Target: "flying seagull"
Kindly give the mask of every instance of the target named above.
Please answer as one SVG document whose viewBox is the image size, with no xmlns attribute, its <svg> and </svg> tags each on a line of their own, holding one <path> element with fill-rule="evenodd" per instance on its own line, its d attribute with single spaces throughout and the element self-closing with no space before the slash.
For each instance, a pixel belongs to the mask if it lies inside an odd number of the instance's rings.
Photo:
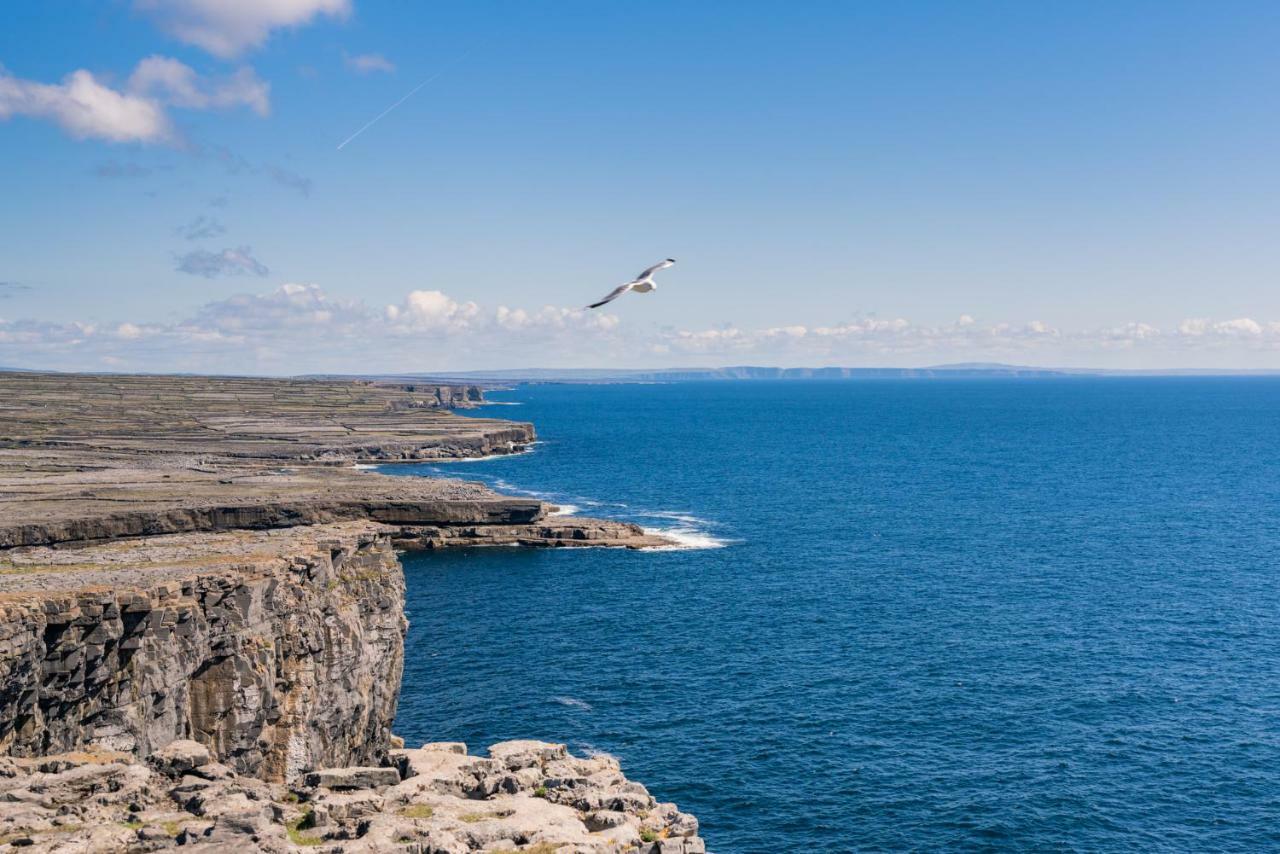
<svg viewBox="0 0 1280 854">
<path fill-rule="evenodd" d="M 634 291 L 640 293 L 647 293 L 653 291 L 657 286 L 653 279 L 654 274 L 658 271 L 674 265 L 675 259 L 668 258 L 646 269 L 633 280 L 619 286 L 601 300 L 586 307 L 586 309 L 598 308 L 614 300 L 629 291 Z"/>
</svg>

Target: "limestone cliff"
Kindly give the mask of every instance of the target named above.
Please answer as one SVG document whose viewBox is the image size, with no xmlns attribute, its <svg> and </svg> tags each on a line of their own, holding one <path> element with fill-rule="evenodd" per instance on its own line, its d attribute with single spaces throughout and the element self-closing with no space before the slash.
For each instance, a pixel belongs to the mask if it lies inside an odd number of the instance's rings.
<svg viewBox="0 0 1280 854">
<path fill-rule="evenodd" d="M 236 535 L 234 544 L 215 537 L 173 537 L 87 549 L 30 554 L 14 568 L 33 583 L 24 591 L 13 581 L 0 604 L 0 750 L 19 757 L 74 750 L 87 744 L 144 756 L 178 738 L 201 741 L 234 770 L 272 780 L 294 779 L 305 770 L 333 765 L 375 764 L 386 757 L 404 657 L 403 576 L 385 533 L 332 526 L 320 529 L 297 528 L 285 535 Z M 93 586 L 65 590 L 83 579 Z M 64 588 L 46 592 L 34 584 Z"/>
</svg>

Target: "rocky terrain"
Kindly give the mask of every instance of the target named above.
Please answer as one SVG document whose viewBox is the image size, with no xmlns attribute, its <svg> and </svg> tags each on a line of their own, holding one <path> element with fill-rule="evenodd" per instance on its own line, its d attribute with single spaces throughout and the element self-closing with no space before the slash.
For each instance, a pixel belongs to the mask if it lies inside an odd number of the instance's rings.
<svg viewBox="0 0 1280 854">
<path fill-rule="evenodd" d="M 481 403 L 477 389 L 422 385 L 214 378 L 0 374 L 0 758 L 0 845 L 64 851 L 145 851 L 178 844 L 242 851 L 324 846 L 330 851 L 618 850 L 696 851 L 696 821 L 652 800 L 607 758 L 573 759 L 561 747 L 536 743 L 498 746 L 484 759 L 440 749 L 396 752 L 392 732 L 404 653 L 403 576 L 395 550 L 476 545 L 662 547 L 668 543 L 629 524 L 554 515 L 554 507 L 460 481 L 386 476 L 356 469 L 359 463 L 517 453 L 535 439 L 531 425 L 455 415 L 448 408 Z"/>
<path fill-rule="evenodd" d="M 627 780 L 612 757 L 576 758 L 561 745 L 534 741 L 505 742 L 491 746 L 486 757 L 468 756 L 464 744 L 442 743 L 392 752 L 391 765 L 346 767 L 313 772 L 289 787 L 242 775 L 214 759 L 204 744 L 178 739 L 151 754 L 144 763 L 128 754 L 95 749 L 28 760 L 0 759 L 0 851 L 75 852 L 149 852 L 176 848 L 231 852 L 408 852 L 412 854 L 461 854 L 474 851 L 574 854 L 617 852 L 649 854 L 704 854 L 696 819 L 669 803 L 658 803 L 641 784 Z"/>
</svg>

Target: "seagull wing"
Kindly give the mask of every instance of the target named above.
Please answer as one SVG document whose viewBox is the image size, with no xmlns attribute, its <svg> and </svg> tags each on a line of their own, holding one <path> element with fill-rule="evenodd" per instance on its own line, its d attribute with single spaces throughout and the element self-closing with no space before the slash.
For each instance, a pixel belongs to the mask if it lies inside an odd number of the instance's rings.
<svg viewBox="0 0 1280 854">
<path fill-rule="evenodd" d="M 596 308 L 601 306 L 614 300 L 628 291 L 634 286 L 635 282 L 628 282 L 616 288 L 601 300 L 586 307 L 588 309 Z"/>
<path fill-rule="evenodd" d="M 672 259 L 664 259 L 663 261 L 646 269 L 637 277 L 637 281 L 648 278 L 658 271 L 674 265 L 675 261 Z"/>
</svg>

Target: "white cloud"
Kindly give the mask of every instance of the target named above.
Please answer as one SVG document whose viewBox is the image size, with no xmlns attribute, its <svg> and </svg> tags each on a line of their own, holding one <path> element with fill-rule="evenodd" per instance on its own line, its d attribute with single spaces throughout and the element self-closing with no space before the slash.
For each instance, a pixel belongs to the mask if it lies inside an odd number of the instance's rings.
<svg viewBox="0 0 1280 854">
<path fill-rule="evenodd" d="M 76 139 L 96 138 L 112 142 L 161 142 L 172 138 L 172 128 L 162 106 L 154 100 L 139 95 L 122 93 L 102 84 L 87 70 L 78 70 L 70 74 L 59 84 L 46 84 L 17 78 L 0 72 L 0 119 L 7 119 L 15 114 L 54 121 Z"/>
<path fill-rule="evenodd" d="M 1239 318 L 1214 324 L 1213 328 L 1215 332 L 1226 335 L 1259 336 L 1263 334 L 1263 328 L 1259 323 L 1249 318 Z"/>
<path fill-rule="evenodd" d="M 396 66 L 380 54 L 375 53 L 356 55 L 343 54 L 344 64 L 350 69 L 358 73 L 365 74 L 376 72 L 394 73 Z"/>
<path fill-rule="evenodd" d="M 470 326 L 479 314 L 479 308 L 475 302 L 460 303 L 438 290 L 415 290 L 407 295 L 401 305 L 388 305 L 383 313 L 394 330 L 406 332 L 436 330 L 450 332 L 463 330 Z"/>
<path fill-rule="evenodd" d="M 1274 323 L 1268 329 L 1264 329 L 1263 325 L 1250 318 L 1240 318 L 1216 322 L 1206 318 L 1189 318 L 1181 322 L 1178 327 L 1178 334 L 1190 338 L 1201 338 L 1218 336 L 1237 337 L 1258 337 L 1269 331 L 1274 333 Z"/>
<path fill-rule="evenodd" d="M 587 312 L 577 309 L 547 305 L 535 310 L 528 310 L 498 305 L 492 319 L 496 326 L 509 332 L 538 333 L 555 333 L 574 330 L 603 333 L 616 329 L 620 321 L 616 315 L 598 312 Z"/>
<path fill-rule="evenodd" d="M 1137 341 L 1155 338 L 1161 334 L 1157 327 L 1142 322 L 1131 322 L 1105 331 L 1104 335 L 1111 338 Z"/>
<path fill-rule="evenodd" d="M 264 116 L 270 113 L 269 84 L 259 78 L 251 68 L 243 67 L 227 77 L 216 79 L 202 79 L 192 68 L 173 58 L 154 55 L 140 61 L 130 77 L 127 88 L 132 94 L 144 97 L 151 97 L 160 102 L 177 107 L 202 110 L 231 108 L 243 105 Z"/>
<path fill-rule="evenodd" d="M 343 18 L 351 12 L 351 0 L 135 0 L 135 8 L 153 17 L 164 31 L 183 42 L 197 46 L 220 58 L 231 58 L 264 43 L 275 29 L 303 26 L 320 16 Z"/>
<path fill-rule="evenodd" d="M 259 79 L 253 70 L 245 67 L 226 77 L 207 80 L 176 59 L 153 55 L 139 62 L 122 90 L 112 89 L 86 70 L 77 70 L 66 76 L 61 83 L 51 84 L 17 78 L 0 70 L 0 121 L 18 115 L 53 121 L 74 138 L 150 144 L 175 141 L 176 135 L 166 107 L 203 110 L 245 106 L 264 116 L 269 113 L 269 84 Z M 146 172 L 141 168 L 99 167 L 99 175 L 136 177 Z"/>
<path fill-rule="evenodd" d="M 178 325 L 180 333 L 225 336 L 239 336 L 255 331 L 271 334 L 300 329 L 326 329 L 335 332 L 364 325 L 368 314 L 360 304 L 331 298 L 315 284 L 286 283 L 266 294 L 241 294 L 207 304 L 189 321 Z"/>
</svg>

